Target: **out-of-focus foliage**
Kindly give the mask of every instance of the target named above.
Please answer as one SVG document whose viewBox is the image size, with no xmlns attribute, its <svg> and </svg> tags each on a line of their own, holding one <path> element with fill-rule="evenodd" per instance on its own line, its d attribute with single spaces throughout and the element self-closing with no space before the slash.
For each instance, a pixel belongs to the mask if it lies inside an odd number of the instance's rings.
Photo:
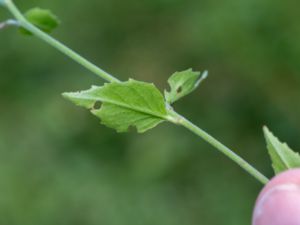
<svg viewBox="0 0 300 225">
<path fill-rule="evenodd" d="M 86 88 L 93 84 L 101 85 L 102 81 L 35 38 L 21 36 L 11 27 L 0 32 L 0 161 L 0 224 L 19 225 L 75 225 L 120 225 L 177 225 L 187 224 L 232 225 L 249 224 L 254 201 L 261 185 L 234 164 L 207 144 L 180 127 L 164 124 L 142 135 L 134 134 L 117 134 L 112 130 L 99 125 L 98 120 L 83 109 L 77 108 L 61 97 L 61 92 Z M 261 128 L 266 124 L 280 137 L 296 149 L 300 148 L 299 136 L 300 132 L 300 54 L 299 3 L 295 1 L 263 0 L 240 1 L 236 0 L 144 0 L 140 1 L 102 0 L 67 0 L 15 1 L 23 11 L 34 6 L 51 9 L 63 22 L 53 35 L 123 80 L 131 78 L 153 82 L 162 90 L 167 87 L 168 74 L 191 67 L 197 70 L 209 69 L 210 77 L 201 88 L 175 105 L 176 109 L 228 145 L 270 177 L 272 171 Z M 9 18 L 4 9 L 0 9 L 0 20 Z"/>
</svg>

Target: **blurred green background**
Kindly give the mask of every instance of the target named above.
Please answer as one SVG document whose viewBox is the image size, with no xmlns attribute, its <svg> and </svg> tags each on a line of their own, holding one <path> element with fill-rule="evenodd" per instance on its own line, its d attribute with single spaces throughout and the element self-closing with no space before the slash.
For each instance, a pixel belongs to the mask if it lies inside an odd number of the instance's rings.
<svg viewBox="0 0 300 225">
<path fill-rule="evenodd" d="M 62 92 L 89 88 L 93 84 L 100 84 L 104 82 L 36 38 L 20 36 L 12 27 L 0 32 L 0 224 L 7 225 L 176 225 L 235 225 L 250 224 L 252 207 L 262 185 L 209 145 L 182 128 L 166 123 L 142 135 L 134 133 L 119 134 L 99 124 L 99 120 L 85 110 L 75 106 L 61 97 Z M 162 90 L 167 87 L 166 80 L 174 72 L 192 67 L 197 70 L 209 69 L 210 77 L 198 90 L 175 105 L 177 110 L 226 144 L 268 176 L 273 176 L 261 129 L 266 123 L 277 136 L 286 141 L 295 149 L 300 149 L 300 128 L 300 47 L 299 2 L 276 0 L 126 0 L 39 0 L 16 0 L 17 5 L 24 11 L 34 6 L 51 9 L 63 22 L 53 35 L 111 73 L 124 80 L 131 78 L 153 82 Z M 1 7 L 0 21 L 9 17 L 8 13 Z"/>
</svg>

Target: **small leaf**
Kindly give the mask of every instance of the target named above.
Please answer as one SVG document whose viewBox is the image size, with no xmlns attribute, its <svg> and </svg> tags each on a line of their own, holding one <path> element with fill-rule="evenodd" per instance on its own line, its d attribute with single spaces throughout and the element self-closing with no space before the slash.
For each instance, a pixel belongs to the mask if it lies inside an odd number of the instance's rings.
<svg viewBox="0 0 300 225">
<path fill-rule="evenodd" d="M 170 104 L 171 104 L 195 90 L 204 79 L 206 79 L 206 78 L 208 74 L 206 70 L 202 75 L 202 77 L 200 72 L 195 72 L 191 69 L 190 69 L 183 71 L 174 73 L 168 80 L 171 89 L 170 92 L 166 91 L 165 90 L 165 95 L 166 101 Z"/>
<path fill-rule="evenodd" d="M 64 93 L 63 96 L 75 103 L 77 105 L 90 109 L 93 114 L 100 118 L 103 124 L 120 132 L 124 132 L 128 131 L 129 127 L 132 126 L 136 127 L 138 132 L 142 133 L 143 132 L 154 127 L 165 120 L 167 116 L 167 111 L 163 97 L 157 88 L 152 84 L 132 80 L 125 82 L 108 83 L 101 87 L 94 86 L 90 89 L 85 91 L 72 93 Z M 99 110 L 99 105 L 100 101 L 102 104 Z"/>
<path fill-rule="evenodd" d="M 270 132 L 268 128 L 264 126 L 264 133 L 267 144 L 267 146 L 272 162 L 272 166 L 275 172 L 275 174 L 277 174 L 284 171 L 289 169 L 294 168 L 300 167 L 300 155 L 289 148 L 289 146 L 285 143 L 280 142 L 278 138 L 274 136 L 272 132 Z"/>
<path fill-rule="evenodd" d="M 26 12 L 24 16 L 28 21 L 43 31 L 47 33 L 51 33 L 59 24 L 60 22 L 56 16 L 49 10 L 38 8 L 33 8 Z M 23 28 L 20 28 L 21 33 L 31 35 L 31 32 L 30 32 Z"/>
</svg>

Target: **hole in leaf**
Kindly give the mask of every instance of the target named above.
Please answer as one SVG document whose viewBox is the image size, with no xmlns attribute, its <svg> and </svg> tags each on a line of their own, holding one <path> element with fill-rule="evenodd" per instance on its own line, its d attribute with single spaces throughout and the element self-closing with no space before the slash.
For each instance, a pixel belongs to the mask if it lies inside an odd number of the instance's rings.
<svg viewBox="0 0 300 225">
<path fill-rule="evenodd" d="M 176 91 L 178 94 L 182 92 L 182 86 L 178 87 Z"/>
<path fill-rule="evenodd" d="M 99 110 L 101 107 L 101 102 L 100 101 L 96 101 L 94 104 L 93 109 L 95 110 Z"/>
</svg>

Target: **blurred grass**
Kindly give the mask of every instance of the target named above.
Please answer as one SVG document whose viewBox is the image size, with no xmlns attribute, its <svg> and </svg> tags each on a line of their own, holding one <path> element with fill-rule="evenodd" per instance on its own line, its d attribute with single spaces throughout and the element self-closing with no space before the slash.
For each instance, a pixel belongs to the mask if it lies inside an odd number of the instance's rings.
<svg viewBox="0 0 300 225">
<path fill-rule="evenodd" d="M 92 84 L 102 84 L 101 80 L 38 40 L 18 35 L 13 28 L 0 31 L 0 194 L 0 223 L 12 225 L 84 224 L 127 225 L 172 225 L 187 224 L 232 225 L 249 224 L 253 204 L 261 185 L 213 148 L 181 128 L 166 123 L 143 135 L 133 133 L 120 134 L 100 125 L 98 120 L 82 109 L 75 107 L 60 97 L 61 92 L 87 88 Z M 62 25 L 53 35 L 108 71 L 124 80 L 130 77 L 156 83 L 161 90 L 165 89 L 167 77 L 175 71 L 192 67 L 199 70 L 209 69 L 210 77 L 195 93 L 176 104 L 176 109 L 231 147 L 268 176 L 272 173 L 261 130 L 262 125 L 267 125 L 283 140 L 287 141 L 294 149 L 299 149 L 300 77 L 300 30 L 298 24 L 298 7 L 300 3 L 289 1 L 254 0 L 250 1 L 226 0 L 221 2 L 214 0 L 145 0 L 139 1 L 101 0 L 79 1 L 37 0 L 15 1 L 23 11 L 33 6 L 49 8 L 61 18 Z M 0 9 L 0 19 L 4 20 L 8 15 L 4 9 Z"/>
</svg>

